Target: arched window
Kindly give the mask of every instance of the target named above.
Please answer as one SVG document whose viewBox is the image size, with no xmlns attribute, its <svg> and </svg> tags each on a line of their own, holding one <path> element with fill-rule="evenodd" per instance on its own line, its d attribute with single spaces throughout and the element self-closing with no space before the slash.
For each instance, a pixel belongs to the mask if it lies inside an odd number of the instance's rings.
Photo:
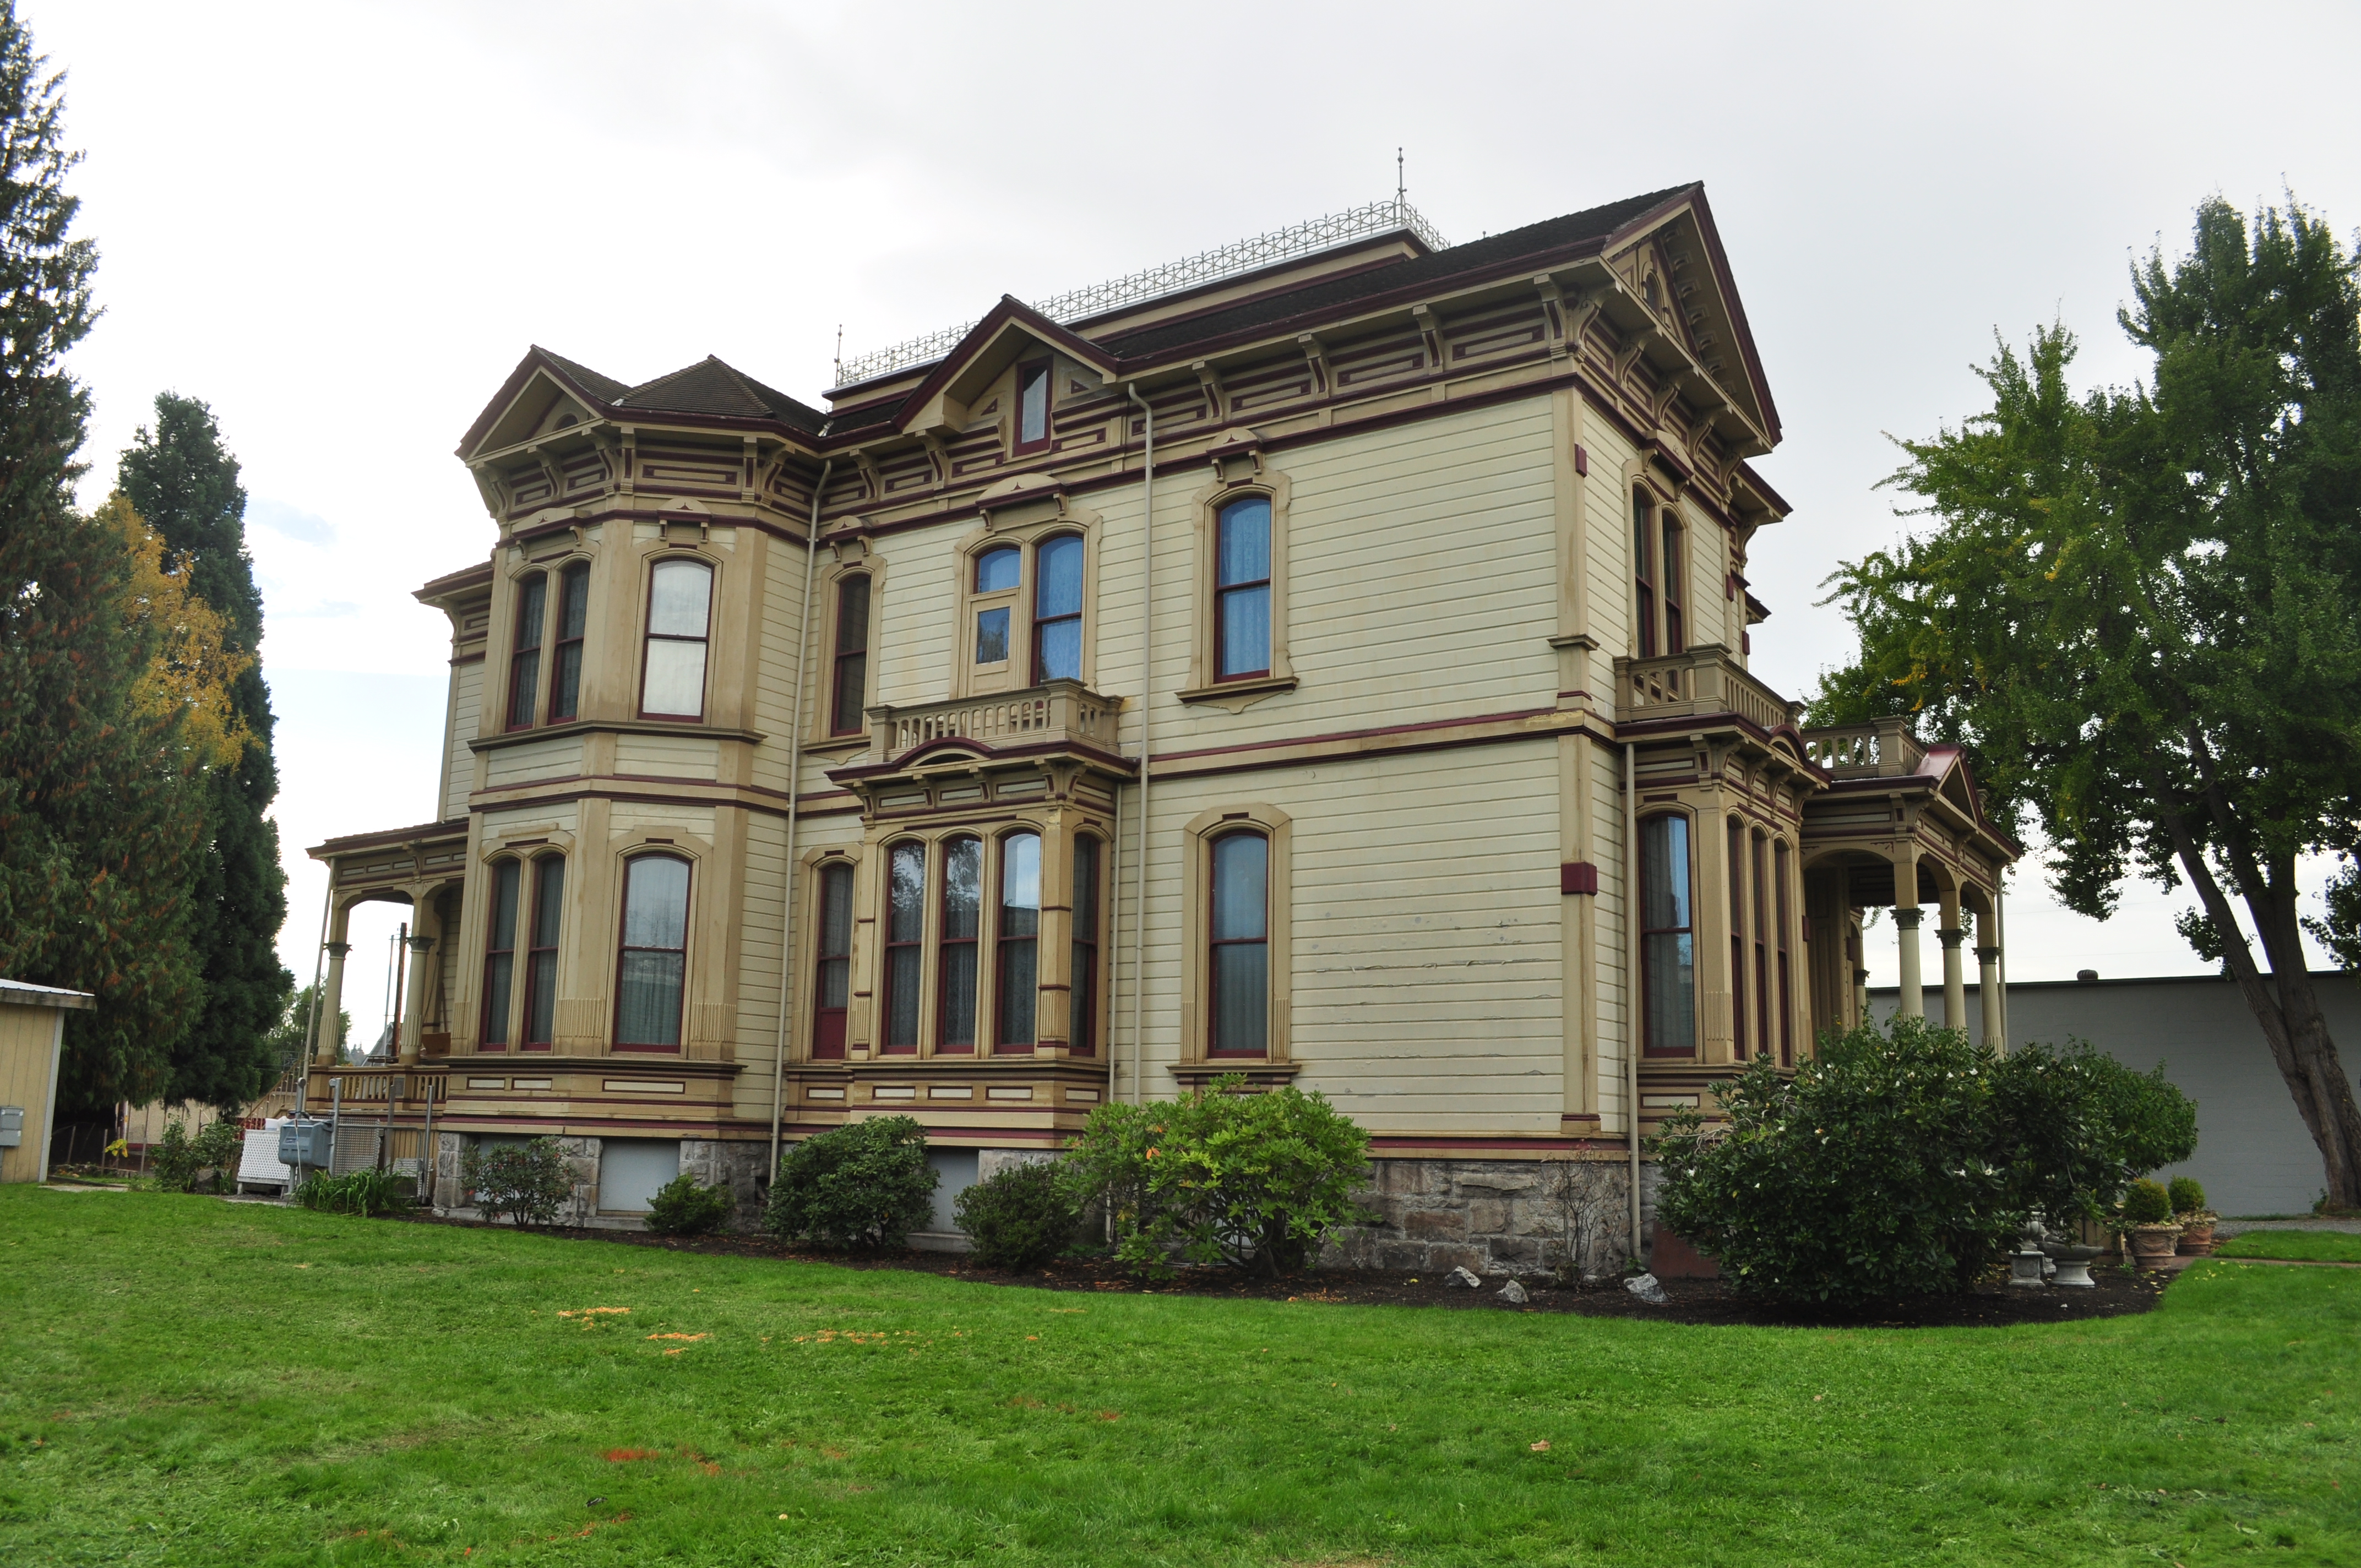
<svg viewBox="0 0 2361 1568">
<path fill-rule="evenodd" d="M 815 996 L 815 1017 L 812 1055 L 817 1059 L 843 1059 L 845 1053 L 850 990 L 850 964 L 853 922 L 853 867 L 844 861 L 830 861 L 820 867 Z"/>
<path fill-rule="evenodd" d="M 1216 1056 L 1264 1056 L 1268 1052 L 1269 995 L 1268 948 L 1268 841 L 1259 833 L 1234 832 L 1213 839 L 1212 846 L 1208 978 L 1209 1054 Z"/>
<path fill-rule="evenodd" d="M 1001 860 L 1000 896 L 997 913 L 995 985 L 997 1022 L 994 1036 L 995 1050 L 1028 1054 L 1036 1045 L 1040 904 L 1041 840 L 1036 833 L 1011 834 L 1000 841 Z"/>
<path fill-rule="evenodd" d="M 865 728 L 866 673 L 872 579 L 864 573 L 847 576 L 838 582 L 835 646 L 832 672 L 829 734 L 834 735 L 858 734 Z"/>
<path fill-rule="evenodd" d="M 554 1012 L 556 996 L 557 948 L 562 921 L 565 861 L 561 856 L 550 855 L 533 862 L 532 912 L 530 916 L 522 1045 L 524 1049 L 549 1049 L 554 1039 Z"/>
<path fill-rule="evenodd" d="M 1642 987 L 1642 1039 L 1646 1054 L 1693 1055 L 1696 1045 L 1694 929 L 1691 901 L 1691 860 L 1689 825 L 1686 817 L 1664 815 L 1647 818 L 1641 824 Z"/>
<path fill-rule="evenodd" d="M 1752 839 L 1752 929 L 1754 955 L 1756 1051 L 1768 1052 L 1773 1048 L 1777 1017 L 1773 1009 L 1773 991 L 1771 952 L 1772 934 L 1768 916 L 1769 852 L 1767 837 L 1758 832 Z"/>
<path fill-rule="evenodd" d="M 518 583 L 515 624 L 511 668 L 507 727 L 511 729 L 530 728 L 535 720 L 547 583 L 545 575 L 536 574 Z"/>
<path fill-rule="evenodd" d="M 1746 877 L 1745 827 L 1735 817 L 1727 823 L 1726 870 L 1729 885 L 1729 916 L 1730 967 L 1729 979 L 1733 1049 L 1736 1059 L 1742 1061 L 1751 1058 L 1746 953 Z"/>
<path fill-rule="evenodd" d="M 651 854 L 633 857 L 626 865 L 619 963 L 616 1043 L 619 1048 L 675 1050 L 680 1043 L 690 869 L 686 859 Z"/>
<path fill-rule="evenodd" d="M 1781 1065 L 1794 1066 L 1793 1018 L 1794 1005 L 1791 991 L 1791 964 L 1789 952 L 1791 850 L 1783 839 L 1774 845 L 1773 859 L 1774 876 L 1777 1028 Z"/>
<path fill-rule="evenodd" d="M 1218 518 L 1214 643 L 1216 680 L 1235 680 L 1268 674 L 1271 663 L 1271 503 L 1267 497 L 1245 497 L 1223 508 Z"/>
<path fill-rule="evenodd" d="M 1043 542 L 1036 550 L 1033 684 L 1054 679 L 1080 679 L 1082 667 L 1084 545 L 1076 535 L 1060 535 Z"/>
<path fill-rule="evenodd" d="M 889 853 L 884 965 L 884 1000 L 881 1049 L 887 1054 L 915 1054 L 919 1041 L 922 951 L 926 912 L 927 846 L 914 841 L 895 844 Z"/>
<path fill-rule="evenodd" d="M 559 577 L 559 604 L 549 715 L 554 723 L 577 718 L 589 584 L 589 563 L 578 561 L 566 565 Z"/>
<path fill-rule="evenodd" d="M 1099 979 L 1100 907 L 1099 840 L 1086 835 L 1077 837 L 1073 846 L 1072 927 L 1071 949 L 1069 1046 L 1072 1055 L 1085 1057 L 1095 1055 Z"/>
<path fill-rule="evenodd" d="M 938 1007 L 939 1014 L 937 1050 L 945 1053 L 972 1053 L 976 1044 L 983 843 L 973 836 L 950 839 L 944 848 L 942 905 Z"/>
<path fill-rule="evenodd" d="M 700 561 L 675 558 L 659 561 L 652 570 L 642 683 L 642 717 L 694 719 L 703 718 L 713 568 Z"/>
<path fill-rule="evenodd" d="M 492 866 L 484 986 L 484 1007 L 480 1049 L 490 1053 L 505 1049 L 510 1040 L 521 867 L 514 860 L 504 860 Z"/>
<path fill-rule="evenodd" d="M 1662 593 L 1664 604 L 1664 653 L 1676 654 L 1686 652 L 1685 590 L 1685 530 L 1669 509 L 1664 512 L 1662 533 Z"/>
<path fill-rule="evenodd" d="M 1633 570 L 1635 591 L 1635 615 L 1634 656 L 1644 659 L 1656 656 L 1655 586 L 1653 541 L 1653 506 L 1645 491 L 1635 488 L 1632 499 L 1633 549 Z"/>
<path fill-rule="evenodd" d="M 1004 666 L 1009 659 L 1011 630 L 1016 593 L 1021 583 L 1022 552 L 1014 547 L 1005 546 L 987 551 L 975 558 L 974 593 L 980 601 L 974 611 L 974 663 L 979 666 Z"/>
</svg>

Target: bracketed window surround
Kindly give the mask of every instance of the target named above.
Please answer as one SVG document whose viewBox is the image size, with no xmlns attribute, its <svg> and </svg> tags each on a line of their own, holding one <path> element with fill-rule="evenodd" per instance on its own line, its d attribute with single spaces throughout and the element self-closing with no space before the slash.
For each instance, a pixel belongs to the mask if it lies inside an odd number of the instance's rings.
<svg viewBox="0 0 2361 1568">
<path fill-rule="evenodd" d="M 613 1049 L 618 1053 L 656 1053 L 686 1056 L 694 975 L 692 949 L 697 883 L 697 858 L 677 846 L 648 843 L 620 856 L 614 902 L 615 976 L 609 1027 Z"/>
<path fill-rule="evenodd" d="M 508 575 L 502 640 L 505 650 L 499 706 L 494 708 L 500 730 L 512 732 L 575 720 L 582 712 L 592 559 L 588 550 L 577 548 L 520 563 Z M 571 645 L 576 681 L 572 711 L 558 713 L 560 688 Z M 526 626 L 528 616 L 537 624 Z"/>
<path fill-rule="evenodd" d="M 1658 484 L 1643 458 L 1627 465 L 1622 495 L 1623 534 L 1629 554 L 1630 646 L 1632 658 L 1653 658 L 1687 651 L 1707 641 L 1696 622 L 1696 534 L 1679 503 Z"/>
<path fill-rule="evenodd" d="M 574 834 L 546 824 L 522 825 L 489 832 L 466 877 L 456 911 L 443 931 L 454 984 L 452 1001 L 453 1050 L 458 1054 L 508 1054 L 529 1043 L 537 1049 L 604 1051 L 598 1037 L 575 1038 L 581 1002 L 566 1000 L 582 987 L 576 960 L 582 872 Z M 545 965 L 544 982 L 554 983 L 548 1041 L 525 1043 L 523 1012 L 531 960 L 536 865 L 545 861 L 563 865 L 562 900 L 554 964 Z M 514 918 L 501 1028 L 492 1029 L 497 902 L 503 867 L 513 868 L 515 885 Z"/>
<path fill-rule="evenodd" d="M 705 723 L 714 707 L 715 651 L 721 591 L 721 563 L 697 550 L 670 547 L 648 555 L 640 586 L 636 715 L 641 718 L 688 723 Z M 689 567 L 702 569 L 704 594 L 700 615 L 690 587 L 696 580 Z M 692 668 L 695 686 L 695 708 L 687 707 Z"/>
<path fill-rule="evenodd" d="M 1273 1064 L 1291 1061 L 1291 817 L 1273 805 L 1251 803 L 1213 807 L 1192 817 L 1182 829 L 1187 856 L 1183 892 L 1186 972 L 1180 1011 L 1182 1067 Z M 1213 972 L 1210 940 L 1214 842 L 1227 833 L 1257 831 L 1268 841 L 1267 890 L 1268 1054 L 1260 1058 L 1213 1054 L 1211 997 Z"/>
<path fill-rule="evenodd" d="M 1292 486 L 1287 474 L 1263 466 L 1258 452 L 1222 459 L 1223 477 L 1193 493 L 1191 647 L 1188 685 L 1175 695 L 1183 702 L 1229 707 L 1235 713 L 1265 698 L 1294 689 L 1298 682 L 1288 647 L 1288 516 Z M 1267 499 L 1270 509 L 1269 577 L 1269 669 L 1263 676 L 1226 680 L 1221 677 L 1218 648 L 1220 526 L 1223 512 L 1235 501 L 1256 497 Z"/>
<path fill-rule="evenodd" d="M 1035 515 L 1026 521 L 1004 512 L 961 540 L 955 555 L 957 619 L 951 642 L 950 695 L 961 697 L 1028 689 L 1034 684 L 1035 616 L 1040 586 L 1040 551 L 1059 537 L 1072 536 L 1082 541 L 1079 680 L 1087 687 L 1094 686 L 1098 581 L 1097 514 L 1030 506 L 1011 510 Z M 985 609 L 1005 609 L 1007 658 L 998 664 L 980 665 L 976 660 L 976 619 Z M 978 564 L 994 551 L 1012 548 L 1019 552 L 1020 568 L 1015 587 L 986 591 L 978 589 Z"/>
</svg>

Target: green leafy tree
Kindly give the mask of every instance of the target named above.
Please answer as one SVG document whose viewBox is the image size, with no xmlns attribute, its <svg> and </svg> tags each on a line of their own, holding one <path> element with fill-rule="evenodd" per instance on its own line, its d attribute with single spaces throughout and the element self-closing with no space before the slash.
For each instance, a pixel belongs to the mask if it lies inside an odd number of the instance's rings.
<svg viewBox="0 0 2361 1568">
<path fill-rule="evenodd" d="M 203 1010 L 173 1045 L 170 1096 L 233 1108 L 260 1093 L 280 1069 L 269 1038 L 295 981 L 277 958 L 275 943 L 287 911 L 277 826 L 266 816 L 279 786 L 272 744 L 273 716 L 259 664 L 263 607 L 243 534 L 247 496 L 209 406 L 199 400 L 166 391 L 156 398 L 154 426 L 142 426 L 119 459 L 119 489 L 168 548 L 187 561 L 189 589 L 223 619 L 223 648 L 247 661 L 229 686 L 233 723 L 247 739 L 234 761 L 203 775 L 208 840 L 192 882 L 193 930 L 204 989 Z"/>
<path fill-rule="evenodd" d="M 2297 868 L 2307 855 L 2361 845 L 2361 295 L 2353 261 L 2323 222 L 2292 203 L 2253 221 L 2216 200 L 2198 209 L 2191 253 L 2169 267 L 2159 250 L 2136 267 L 2122 329 L 2154 358 L 2148 385 L 2075 394 L 2067 378 L 2077 345 L 2063 327 L 2037 331 L 2024 355 L 2004 345 L 1982 372 L 1993 404 L 1955 430 L 1902 444 L 1909 462 L 1889 483 L 1922 499 L 1931 529 L 1842 567 L 1831 581 L 1861 639 L 1858 660 L 1825 678 L 1812 718 L 1819 724 L 1914 712 L 1924 732 L 1965 745 L 2004 820 L 2036 819 L 2054 848 L 2053 886 L 2069 908 L 2105 919 L 2128 875 L 2193 886 L 2200 906 L 2183 935 L 2235 977 L 2323 1159 L 2333 1201 L 2361 1205 L 2361 1113 L 2323 1016 L 2302 946 Z M 2233 901 L 2244 904 L 2262 952 L 2239 938 Z"/>
<path fill-rule="evenodd" d="M 309 1049 L 316 1022 L 313 1012 L 318 1001 L 318 987 L 308 984 L 293 993 L 268 1038 L 270 1057 L 281 1073 L 290 1066 L 299 1066 Z M 350 1012 L 339 1009 L 334 1030 L 334 1039 L 340 1052 L 349 1037 L 351 1025 Z"/>
<path fill-rule="evenodd" d="M 10 3 L 0 0 L 0 974 L 96 992 L 95 1010 L 69 1014 L 60 1110 L 74 1113 L 156 1098 L 170 1078 L 165 1046 L 182 1032 L 201 995 L 187 937 L 187 892 L 202 818 L 185 768 L 177 712 L 136 701 L 159 629 L 126 610 L 136 564 L 120 531 L 76 513 L 70 499 L 89 411 L 88 393 L 62 367 L 62 355 L 87 334 L 95 316 L 90 283 L 98 259 L 90 240 L 69 236 L 79 204 L 64 183 L 80 157 L 61 145 L 62 76 L 49 71 Z"/>
</svg>

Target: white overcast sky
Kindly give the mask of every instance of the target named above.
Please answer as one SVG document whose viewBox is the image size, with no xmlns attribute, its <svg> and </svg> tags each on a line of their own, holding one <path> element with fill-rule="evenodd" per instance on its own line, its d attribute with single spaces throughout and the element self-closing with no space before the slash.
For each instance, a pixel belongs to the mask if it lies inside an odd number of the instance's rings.
<svg viewBox="0 0 2361 1568">
<path fill-rule="evenodd" d="M 1706 182 L 1784 423 L 1784 444 L 1757 465 L 1796 510 L 1755 548 L 1757 672 L 1795 696 L 1846 652 L 1843 622 L 1812 605 L 1830 567 L 1894 536 L 1886 433 L 1927 433 L 1977 406 L 1971 364 L 2051 318 L 2083 334 L 2085 379 L 2127 381 L 2144 369 L 2113 324 L 2135 254 L 2183 244 L 2194 203 L 2216 192 L 2246 209 L 2292 190 L 2349 236 L 2361 223 L 2361 140 L 2351 109 L 2361 9 L 2347 5 L 863 5 L 148 4 L 19 0 L 39 47 L 68 71 L 69 130 L 105 317 L 73 361 L 98 400 L 85 499 L 96 502 L 159 389 L 204 398 L 245 466 L 250 541 L 266 598 L 291 907 L 281 952 L 309 980 L 324 881 L 301 850 L 324 837 L 431 818 L 448 630 L 410 589 L 486 554 L 492 529 L 453 447 L 530 343 L 634 381 L 713 354 L 812 401 L 828 383 L 838 323 L 851 353 L 977 315 L 1004 291 L 1036 298 L 1390 192 L 1400 144 L 1413 203 L 1455 240 L 1697 178 Z M 2029 867 L 2010 899 L 2011 979 L 2202 971 L 2169 924 L 2182 897 L 2135 886 L 2103 926 L 2059 911 Z M 359 925 L 348 996 L 358 1033 L 376 1026 L 384 932 Z M 1871 941 L 1876 981 L 1892 981 L 1890 942 Z"/>
</svg>

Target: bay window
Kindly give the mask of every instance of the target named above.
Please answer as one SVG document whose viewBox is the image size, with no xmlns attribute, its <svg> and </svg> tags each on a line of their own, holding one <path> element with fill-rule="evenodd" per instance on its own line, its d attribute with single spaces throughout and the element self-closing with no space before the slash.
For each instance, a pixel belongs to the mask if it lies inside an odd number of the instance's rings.
<svg viewBox="0 0 2361 1568">
<path fill-rule="evenodd" d="M 589 582 L 589 563 L 579 561 L 569 564 L 560 575 L 558 609 L 549 714 L 552 722 L 570 721 L 578 717 Z"/>
<path fill-rule="evenodd" d="M 1647 817 L 1641 823 L 1642 1014 L 1643 1050 L 1648 1055 L 1693 1056 L 1696 1045 L 1694 922 L 1692 917 L 1690 828 L 1687 818 L 1675 814 Z"/>
<path fill-rule="evenodd" d="M 1099 840 L 1088 835 L 1078 837 L 1073 847 L 1073 873 L 1069 1040 L 1071 1054 L 1084 1057 L 1095 1055 L 1099 979 Z"/>
<path fill-rule="evenodd" d="M 533 862 L 532 910 L 529 927 L 522 1047 L 528 1050 L 552 1048 L 556 992 L 557 950 L 562 916 L 565 861 L 552 854 Z"/>
<path fill-rule="evenodd" d="M 651 572 L 641 707 L 641 717 L 697 720 L 703 718 L 713 572 L 709 564 L 691 559 L 674 558 L 658 561 Z"/>
<path fill-rule="evenodd" d="M 510 1035 L 521 867 L 517 861 L 506 859 L 492 866 L 487 939 L 482 1029 L 479 1049 L 489 1052 L 504 1051 L 511 1038 Z"/>
<path fill-rule="evenodd" d="M 949 840 L 944 849 L 939 969 L 937 1051 L 948 1054 L 972 1053 L 975 1048 L 979 984 L 978 950 L 981 938 L 983 843 L 978 838 L 964 836 Z"/>
<path fill-rule="evenodd" d="M 685 858 L 644 853 L 626 861 L 618 970 L 616 1045 L 619 1049 L 676 1050 L 680 1043 L 690 869 Z"/>
<path fill-rule="evenodd" d="M 1001 839 L 1001 872 L 995 937 L 996 1050 L 1029 1054 L 1036 1043 L 1040 907 L 1041 840 L 1038 834 L 1022 831 Z"/>
<path fill-rule="evenodd" d="M 889 852 L 884 947 L 884 999 L 881 1048 L 886 1054 L 915 1054 L 919 1036 L 922 980 L 921 960 L 926 912 L 927 848 L 919 842 L 896 843 Z"/>
<path fill-rule="evenodd" d="M 545 575 L 535 574 L 518 584 L 514 633 L 511 663 L 507 726 L 511 729 L 530 728 L 534 722 L 538 697 L 547 580 Z"/>
<path fill-rule="evenodd" d="M 817 1059 L 843 1059 L 845 1052 L 851 983 L 850 970 L 853 924 L 853 868 L 844 861 L 824 862 L 819 876 L 819 909 L 817 931 L 817 972 L 814 984 L 815 1010 L 812 1056 Z"/>
</svg>

